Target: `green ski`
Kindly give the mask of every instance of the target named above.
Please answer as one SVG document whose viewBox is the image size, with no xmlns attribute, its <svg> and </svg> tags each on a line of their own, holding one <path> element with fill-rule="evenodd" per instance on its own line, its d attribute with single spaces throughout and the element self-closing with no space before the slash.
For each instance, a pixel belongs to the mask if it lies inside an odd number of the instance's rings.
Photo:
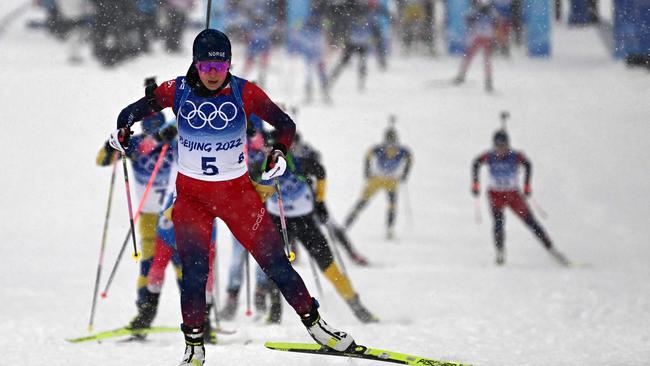
<svg viewBox="0 0 650 366">
<path fill-rule="evenodd" d="M 180 327 L 173 327 L 159 326 L 144 329 L 132 330 L 125 327 L 119 328 L 112 330 L 100 332 L 86 336 L 77 338 L 67 339 L 65 340 L 71 343 L 78 343 L 92 341 L 99 341 L 107 339 L 116 338 L 127 336 L 147 334 L 170 333 L 175 333 L 180 332 Z M 217 329 L 212 332 L 215 338 L 218 334 L 227 335 L 235 334 L 235 330 L 229 330 Z"/>
<path fill-rule="evenodd" d="M 357 345 L 354 350 L 341 352 L 315 344 L 307 343 L 266 342 L 265 347 L 273 350 L 322 355 L 336 356 L 358 358 L 407 365 L 430 366 L 470 366 L 472 365 L 454 362 L 437 360 L 389 351 L 376 349 L 360 345 Z"/>
<path fill-rule="evenodd" d="M 170 333 L 175 333 L 180 331 L 179 327 L 153 327 L 144 329 L 140 329 L 136 331 L 124 327 L 112 330 L 99 332 L 88 336 L 69 339 L 65 340 L 71 343 L 78 343 L 90 341 L 98 341 L 107 339 L 133 335 L 138 334 Z"/>
</svg>

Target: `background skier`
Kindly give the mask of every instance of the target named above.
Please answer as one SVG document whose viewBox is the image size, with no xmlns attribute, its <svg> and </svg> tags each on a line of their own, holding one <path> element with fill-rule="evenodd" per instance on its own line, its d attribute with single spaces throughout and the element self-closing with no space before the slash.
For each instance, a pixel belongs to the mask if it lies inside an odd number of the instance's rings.
<svg viewBox="0 0 650 366">
<path fill-rule="evenodd" d="M 510 207 L 534 233 L 553 257 L 562 265 L 569 265 L 569 261 L 554 247 L 552 242 L 529 208 L 519 189 L 519 165 L 525 168 L 523 194 L 529 197 L 532 193 L 530 178 L 531 178 L 532 164 L 523 154 L 510 148 L 508 135 L 505 130 L 498 130 L 493 137 L 494 148 L 489 151 L 478 156 L 474 161 L 472 167 L 472 193 L 476 196 L 480 195 L 479 169 L 482 164 L 488 164 L 490 182 L 488 188 L 488 198 L 494 222 L 494 238 L 496 250 L 496 262 L 499 266 L 505 263 L 505 252 L 504 243 L 505 239 L 504 228 L 505 219 L 503 211 L 505 207 Z"/>
<path fill-rule="evenodd" d="M 380 190 L 386 190 L 389 202 L 387 218 L 387 238 L 392 239 L 397 206 L 397 198 L 399 184 L 407 180 L 412 163 L 412 155 L 408 148 L 399 144 L 396 130 L 392 126 L 386 129 L 384 143 L 373 147 L 367 152 L 364 167 L 364 175 L 366 179 L 366 184 L 361 197 L 354 206 L 352 210 L 345 220 L 345 229 L 350 228 L 356 219 L 358 215 L 373 195 Z M 394 117 L 391 117 L 391 121 L 394 121 Z"/>
</svg>

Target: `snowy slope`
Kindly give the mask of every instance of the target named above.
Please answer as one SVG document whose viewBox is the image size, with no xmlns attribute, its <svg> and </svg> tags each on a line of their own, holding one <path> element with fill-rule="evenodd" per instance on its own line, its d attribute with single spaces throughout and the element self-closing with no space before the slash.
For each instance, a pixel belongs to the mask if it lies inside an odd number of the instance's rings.
<svg viewBox="0 0 650 366">
<path fill-rule="evenodd" d="M 517 52 L 512 60 L 496 61 L 495 96 L 482 93 L 479 62 L 473 65 L 468 84 L 455 90 L 440 83 L 454 75 L 459 60 L 393 57 L 388 73 L 380 73 L 371 59 L 368 92 L 358 95 L 352 70 L 347 71 L 335 87 L 334 106 L 302 106 L 296 120 L 306 139 L 322 151 L 329 175 L 329 200 L 335 217 L 342 220 L 361 190 L 361 166 L 365 148 L 381 139 L 389 112 L 397 115 L 401 140 L 411 146 L 416 160 L 408 191 L 413 214 L 409 221 L 402 198 L 397 243 L 383 240 L 385 197 L 374 199 L 349 234 L 375 265 L 367 269 L 350 266 L 353 280 L 367 305 L 383 319 L 379 325 L 360 326 L 328 283 L 325 287 L 323 316 L 335 325 L 349 331 L 363 344 L 484 365 L 647 365 L 650 358 L 649 205 L 650 186 L 648 77 L 645 72 L 629 70 L 609 57 L 594 31 L 555 29 L 555 57 L 550 60 L 529 60 Z M 109 71 L 92 62 L 77 67 L 66 64 L 65 48 L 47 35 L 27 31 L 22 24 L 39 14 L 32 10 L 12 24 L 0 40 L 0 104 L 4 112 L 0 137 L 2 176 L 0 187 L 0 349 L 5 350 L 0 364 L 97 365 L 175 365 L 183 351 L 181 335 L 161 335 L 142 345 L 114 343 L 70 345 L 62 339 L 85 334 L 110 174 L 110 170 L 94 167 L 94 155 L 108 135 L 122 106 L 140 97 L 143 77 L 155 75 L 162 81 L 185 72 L 190 55 L 167 56 L 159 52 Z M 469 163 L 474 156 L 488 147 L 501 109 L 510 109 L 513 118 L 509 126 L 514 146 L 523 149 L 534 162 L 534 195 L 550 216 L 544 223 L 558 247 L 584 266 L 569 270 L 557 267 L 512 214 L 507 217 L 508 266 L 494 268 L 489 217 L 482 199 L 484 223 L 476 226 L 469 186 Z M 236 322 L 225 324 L 240 331 L 208 349 L 208 365 L 365 365 L 366 361 L 322 358 L 270 352 L 261 347 L 265 340 L 308 341 L 307 333 L 286 307 L 283 326 L 260 326 L 240 315 Z M 110 329 L 125 324 L 134 314 L 134 281 L 137 265 L 126 259 L 122 265 L 109 298 L 100 302 L 95 329 Z M 302 65 L 277 51 L 267 90 L 274 99 L 292 104 L 300 101 Z M 105 268 L 110 266 L 128 226 L 123 186 L 117 181 Z M 172 325 L 180 323 L 177 292 L 171 280 L 165 286 L 157 324 Z M 231 238 L 225 232 L 220 239 L 221 265 L 227 265 Z M 306 262 L 297 266 L 312 289 L 313 281 Z M 235 57 L 235 73 L 241 69 L 242 59 Z"/>
</svg>

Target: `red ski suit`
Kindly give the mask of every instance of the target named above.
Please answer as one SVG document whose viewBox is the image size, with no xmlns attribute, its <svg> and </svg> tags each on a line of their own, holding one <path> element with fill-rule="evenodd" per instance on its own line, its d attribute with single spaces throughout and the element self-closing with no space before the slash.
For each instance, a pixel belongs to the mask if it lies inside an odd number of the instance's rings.
<svg viewBox="0 0 650 366">
<path fill-rule="evenodd" d="M 302 279 L 290 264 L 284 252 L 282 240 L 253 185 L 241 160 L 230 158 L 239 153 L 239 139 L 245 142 L 245 133 L 241 126 L 243 114 L 238 112 L 242 109 L 247 117 L 254 114 L 275 127 L 278 132 L 278 142 L 289 149 L 295 132 L 295 126 L 289 117 L 256 85 L 239 78 L 231 77 L 228 85 L 216 94 L 208 97 L 195 96 L 193 89 L 181 78 L 165 82 L 154 91 L 156 101 L 161 108 L 173 107 L 179 123 L 179 172 L 176 183 L 177 195 L 172 214 L 178 251 L 182 261 L 181 303 L 184 326 L 197 327 L 203 324 L 205 304 L 205 289 L 207 280 L 211 233 L 214 218 L 218 217 L 225 222 L 235 237 L 252 255 L 266 273 L 278 286 L 286 300 L 298 314 L 305 314 L 312 310 L 314 303 Z M 201 157 L 218 152 L 227 158 Z M 197 165 L 196 153 L 203 161 Z M 230 143 L 215 142 L 226 138 Z M 187 163 L 184 171 L 184 152 Z"/>
</svg>

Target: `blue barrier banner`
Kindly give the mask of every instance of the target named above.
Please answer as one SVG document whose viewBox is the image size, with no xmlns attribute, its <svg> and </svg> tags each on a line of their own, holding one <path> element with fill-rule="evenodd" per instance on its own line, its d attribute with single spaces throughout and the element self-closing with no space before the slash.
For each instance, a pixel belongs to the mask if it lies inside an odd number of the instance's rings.
<svg viewBox="0 0 650 366">
<path fill-rule="evenodd" d="M 637 20 L 636 24 L 639 47 L 638 52 L 641 54 L 650 54 L 650 0 L 636 0 L 636 6 Z"/>
<path fill-rule="evenodd" d="M 568 23 L 572 25 L 581 25 L 589 23 L 589 19 L 588 0 L 570 0 L 570 10 L 569 14 Z"/>
<path fill-rule="evenodd" d="M 211 14 L 210 19 L 210 28 L 225 31 L 227 24 L 226 20 L 227 4 L 227 0 L 212 0 L 212 9 L 210 10 Z"/>
<path fill-rule="evenodd" d="M 467 32 L 467 26 L 465 17 L 470 13 L 470 0 L 447 0 L 447 24 L 448 50 L 449 54 L 454 55 L 461 55 L 465 53 Z"/>
<path fill-rule="evenodd" d="M 296 35 L 301 29 L 305 21 L 309 18 L 311 5 L 311 0 L 292 0 L 287 2 L 287 22 L 286 20 L 287 28 L 287 34 L 286 43 L 287 49 L 289 53 L 297 52 L 299 46 L 296 40 Z"/>
<path fill-rule="evenodd" d="M 386 48 L 385 52 L 390 53 L 391 49 L 391 21 L 390 17 L 386 16 L 382 17 L 381 26 L 382 34 L 382 38 L 384 43 L 384 47 Z M 389 0 L 380 0 L 381 6 L 385 9 L 389 9 Z"/>
<path fill-rule="evenodd" d="M 528 54 L 532 57 L 547 57 L 551 55 L 551 42 L 550 37 L 551 27 L 550 4 L 550 0 L 524 0 L 524 18 L 526 23 L 527 33 L 527 40 Z"/>
<path fill-rule="evenodd" d="M 637 30 L 636 23 L 637 23 L 635 7 L 635 0 L 614 0 L 614 22 L 613 26 L 614 38 L 614 56 L 617 58 L 623 58 L 630 54 L 635 54 L 639 49 L 639 44 L 637 36 Z"/>
</svg>

